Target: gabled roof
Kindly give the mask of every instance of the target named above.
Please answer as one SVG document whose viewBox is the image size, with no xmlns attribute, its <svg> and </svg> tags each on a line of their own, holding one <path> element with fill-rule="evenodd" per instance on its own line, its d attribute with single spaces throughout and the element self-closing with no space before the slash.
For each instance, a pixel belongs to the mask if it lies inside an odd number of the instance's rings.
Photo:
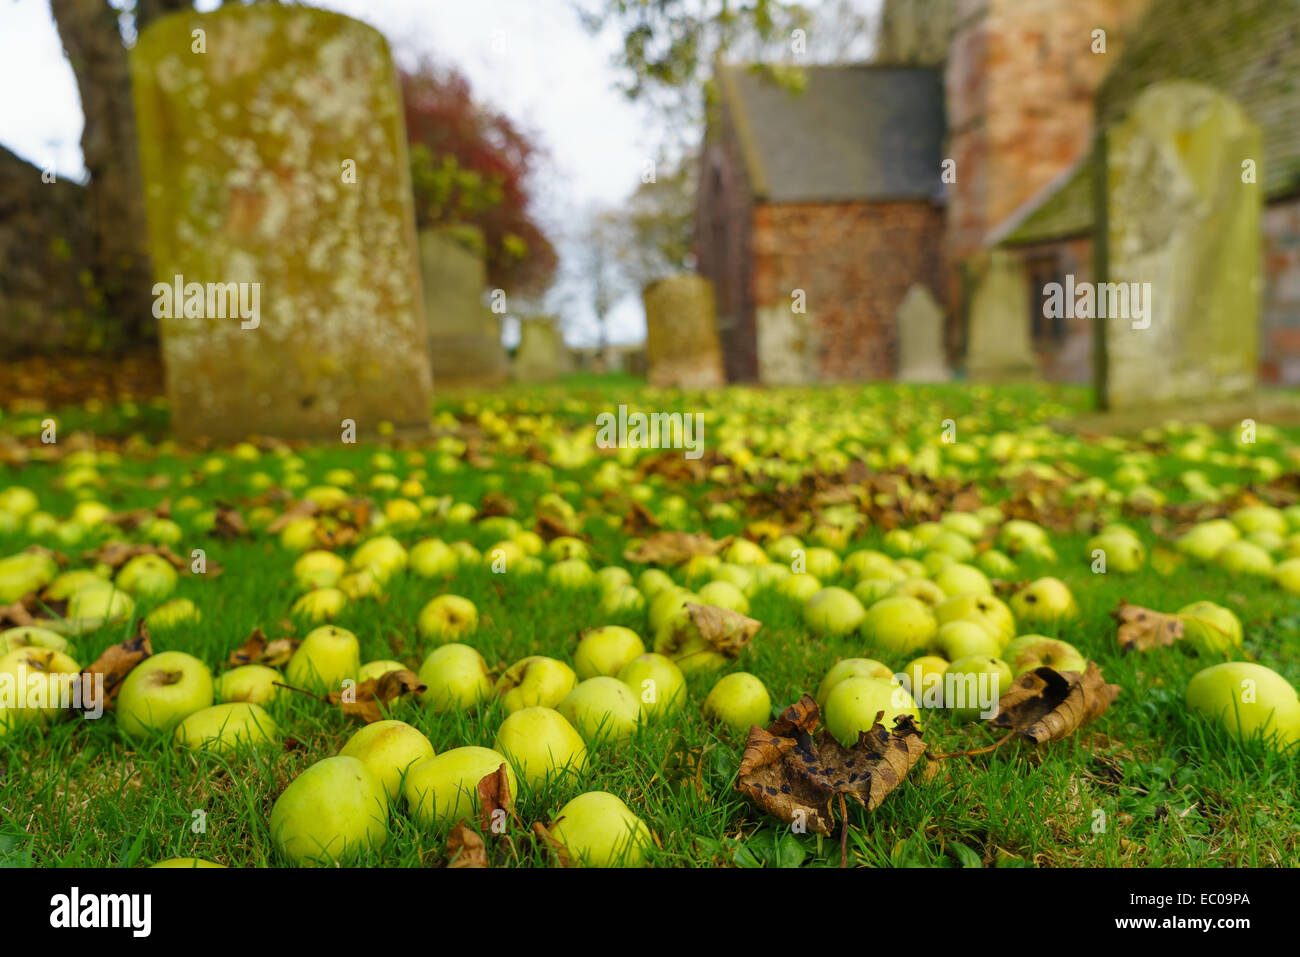
<svg viewBox="0 0 1300 957">
<path fill-rule="evenodd" d="M 1151 84 L 1164 79 L 1186 79 L 1205 83 L 1234 98 L 1260 127 L 1264 151 L 1259 166 L 1264 193 L 1270 200 L 1300 192 L 1300 0 L 1154 0 L 1128 41 L 1119 61 L 1098 90 L 1096 109 L 1098 126 L 1106 127 L 1121 119 L 1138 95 Z M 989 234 L 989 242 L 1012 245 L 1059 239 L 1088 232 L 1093 222 L 1092 182 L 1095 153 L 1090 149 L 1068 173 L 1052 183 Z"/>
<path fill-rule="evenodd" d="M 940 71 L 934 68 L 867 65 L 804 67 L 805 86 L 799 92 L 791 91 L 745 66 L 720 65 L 717 72 L 720 97 L 735 125 L 754 197 L 771 202 L 821 202 L 855 200 L 939 200 L 943 140 L 945 133 L 943 81 Z"/>
</svg>

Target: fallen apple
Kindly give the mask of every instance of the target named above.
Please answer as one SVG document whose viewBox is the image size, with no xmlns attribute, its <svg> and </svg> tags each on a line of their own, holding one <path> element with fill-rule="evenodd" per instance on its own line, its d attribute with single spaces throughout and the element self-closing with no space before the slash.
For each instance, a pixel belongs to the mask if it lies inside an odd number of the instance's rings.
<svg viewBox="0 0 1300 957">
<path fill-rule="evenodd" d="M 839 660 L 830 668 L 817 689 L 815 700 L 819 707 L 824 708 L 827 695 L 839 682 L 851 677 L 875 677 L 889 679 L 893 677 L 893 671 L 882 662 L 868 658 L 848 658 Z"/>
<path fill-rule="evenodd" d="M 856 743 L 861 732 L 869 731 L 875 722 L 878 713 L 883 712 L 881 723 L 886 730 L 892 730 L 897 717 L 908 715 L 913 718 L 917 727 L 921 727 L 920 714 L 915 702 L 905 688 L 890 678 L 862 677 L 848 677 L 836 684 L 828 693 L 823 713 L 826 728 L 844 747 L 850 747 Z"/>
<path fill-rule="evenodd" d="M 581 736 L 559 712 L 547 707 L 526 707 L 510 714 L 499 727 L 494 747 L 508 758 L 518 774 L 530 785 L 538 786 L 548 779 L 581 773 L 587 764 L 587 750 Z"/>
<path fill-rule="evenodd" d="M 166 597 L 176 586 L 178 579 L 177 571 L 170 562 L 158 555 L 152 554 L 140 554 L 130 559 L 123 565 L 116 578 L 117 587 L 136 598 L 151 601 L 156 601 Z"/>
<path fill-rule="evenodd" d="M 484 747 L 464 746 L 447 751 L 413 765 L 406 773 L 403 790 L 411 815 L 419 825 L 443 827 L 458 820 L 477 814 L 480 804 L 477 788 L 481 779 L 496 773 L 504 764 L 511 796 L 519 795 L 515 771 L 502 753 Z"/>
<path fill-rule="evenodd" d="M 408 555 L 408 568 L 422 578 L 449 577 L 455 574 L 459 565 L 459 560 L 455 552 L 446 543 L 439 539 L 425 539 L 413 546 Z"/>
<path fill-rule="evenodd" d="M 43 648 L 66 653 L 69 641 L 63 636 L 48 629 L 36 626 L 21 626 L 8 629 L 0 633 L 0 654 L 23 648 Z"/>
<path fill-rule="evenodd" d="M 1243 630 L 1241 622 L 1231 610 L 1209 601 L 1203 600 L 1188 604 L 1178 610 L 1177 615 L 1184 627 L 1183 639 L 1200 654 L 1213 657 L 1224 657 L 1243 648 Z"/>
<path fill-rule="evenodd" d="M 131 670 L 122 682 L 116 701 L 117 726 L 127 735 L 140 736 L 157 731 L 171 731 L 188 716 L 213 704 L 213 681 L 208 666 L 199 659 L 180 651 L 165 651 L 144 659 Z"/>
<path fill-rule="evenodd" d="M 14 712 L 13 719 L 22 723 L 55 717 L 74 701 L 74 679 L 81 669 L 76 661 L 64 652 L 44 647 L 19 647 L 0 656 L 0 673 L 12 689 L 12 704 L 6 703 Z"/>
<path fill-rule="evenodd" d="M 202 619 L 202 615 L 192 600 L 185 598 L 174 598 L 158 606 L 145 617 L 146 623 L 151 630 L 162 630 L 181 626 L 198 624 Z"/>
<path fill-rule="evenodd" d="M 325 625 L 308 632 L 286 665 L 286 677 L 289 684 L 299 688 L 320 692 L 338 691 L 347 679 L 356 680 L 360 667 L 360 645 L 355 633 L 337 626 Z"/>
<path fill-rule="evenodd" d="M 919 707 L 926 708 L 938 708 L 943 706 L 943 676 L 949 664 L 947 660 L 939 656 L 927 655 L 915 659 L 906 666 L 900 676 L 895 676 L 908 690 Z"/>
<path fill-rule="evenodd" d="M 618 672 L 618 679 L 628 685 L 636 695 L 643 713 L 651 719 L 667 716 L 679 710 L 685 703 L 687 695 L 685 678 L 680 668 L 670 659 L 663 655 L 652 652 L 636 656 Z"/>
<path fill-rule="evenodd" d="M 629 628 L 613 625 L 589 630 L 582 635 L 573 656 L 574 669 L 579 678 L 585 679 L 601 675 L 614 676 L 633 659 L 645 653 L 645 646 L 639 635 Z"/>
<path fill-rule="evenodd" d="M 501 698 L 506 711 L 511 713 L 530 707 L 555 708 L 576 686 L 577 678 L 573 670 L 565 663 L 545 656 L 533 655 L 516 662 L 501 675 L 496 684 L 496 692 Z"/>
<path fill-rule="evenodd" d="M 339 755 L 318 761 L 293 780 L 275 802 L 270 815 L 270 832 L 276 848 L 292 863 L 332 864 L 344 861 L 365 850 L 381 848 L 387 841 L 388 803 L 383 785 L 360 759 Z"/>
<path fill-rule="evenodd" d="M 593 743 L 599 740 L 620 740 L 635 732 L 641 716 L 640 702 L 629 686 L 615 677 L 600 675 L 581 681 L 559 704 L 558 710 L 578 731 L 586 742 Z"/>
<path fill-rule="evenodd" d="M 994 716 L 1002 694 L 1011 686 L 1014 676 L 1007 662 L 989 655 L 973 655 L 951 662 L 945 670 L 943 678 L 944 694 L 944 706 L 959 720 L 987 719 Z"/>
<path fill-rule="evenodd" d="M 949 662 L 973 655 L 997 656 L 1002 649 L 1002 644 L 998 637 L 992 634 L 980 623 L 967 619 L 957 619 L 940 626 L 932 642 L 932 647 Z"/>
<path fill-rule="evenodd" d="M 1264 666 L 1250 662 L 1224 662 L 1201 670 L 1188 682 L 1186 701 L 1188 709 L 1219 724 L 1237 740 L 1260 739 L 1275 750 L 1286 751 L 1300 743 L 1300 700 L 1295 689 L 1278 673 Z"/>
<path fill-rule="evenodd" d="M 223 700 L 229 702 L 241 701 L 264 706 L 274 699 L 279 689 L 276 683 L 284 683 L 284 678 L 277 670 L 260 664 L 249 664 L 232 668 L 221 675 L 217 683 L 217 694 Z"/>
<path fill-rule="evenodd" d="M 924 649 L 937 632 L 938 624 L 929 606 L 914 597 L 898 596 L 881 599 L 868 609 L 861 625 L 861 632 L 870 647 L 894 658 L 904 658 Z"/>
<path fill-rule="evenodd" d="M 337 588 L 322 588 L 308 592 L 295 601 L 291 609 L 291 614 L 312 623 L 330 620 L 342 612 L 348 601 L 348 594 Z"/>
<path fill-rule="evenodd" d="M 402 792 L 403 779 L 413 765 L 435 756 L 434 748 L 426 736 L 408 723 L 396 720 L 381 720 L 367 725 L 352 735 L 339 752 L 340 755 L 357 758 L 372 772 L 382 785 L 390 800 L 395 800 Z"/>
<path fill-rule="evenodd" d="M 933 583 L 940 588 L 946 598 L 961 594 L 989 595 L 993 593 L 992 586 L 984 572 L 974 566 L 959 562 L 954 562 L 947 565 L 934 575 Z"/>
<path fill-rule="evenodd" d="M 1079 617 L 1079 609 L 1068 587 L 1058 579 L 1050 576 L 1037 579 L 1013 595 L 1010 600 L 1010 606 L 1017 622 L 1028 626 L 1056 624 Z"/>
<path fill-rule="evenodd" d="M 306 552 L 295 561 L 292 572 L 295 580 L 300 586 L 307 588 L 326 588 L 335 586 L 345 573 L 348 566 L 344 559 L 332 552 L 318 549 Z"/>
<path fill-rule="evenodd" d="M 549 830 L 550 835 L 564 847 L 571 862 L 597 867 L 639 867 L 644 865 L 646 853 L 654 845 L 649 828 L 617 797 L 602 790 L 580 794 L 563 806 Z"/>
<path fill-rule="evenodd" d="M 771 716 L 771 701 L 768 691 L 760 679 L 748 672 L 736 672 L 724 676 L 715 684 L 704 700 L 702 708 L 706 716 L 741 733 L 747 732 L 751 726 L 766 726 Z"/>
<path fill-rule="evenodd" d="M 451 642 L 475 631 L 478 625 L 478 612 L 476 606 L 467 599 L 457 595 L 445 594 L 436 597 L 423 607 L 418 617 L 417 626 L 422 637 L 443 642 Z"/>
<path fill-rule="evenodd" d="M 464 711 L 490 698 L 493 688 L 486 662 L 478 651 L 471 647 L 460 643 L 448 643 L 436 649 L 427 656 L 418 673 L 419 679 L 427 688 L 420 696 L 421 700 L 435 712 Z"/>
<path fill-rule="evenodd" d="M 1071 644 L 1065 641 L 1035 634 L 1027 634 L 1015 638 L 1002 649 L 999 657 L 1011 666 L 1013 677 L 1018 678 L 1023 674 L 1044 666 L 1051 668 L 1059 673 L 1069 671 L 1084 673 L 1087 669 L 1087 659 Z"/>
<path fill-rule="evenodd" d="M 243 747 L 253 747 L 276 743 L 279 733 L 274 720 L 260 705 L 246 702 L 233 702 L 209 706 L 187 716 L 174 728 L 173 739 L 177 745 L 188 748 L 225 754 Z"/>
</svg>

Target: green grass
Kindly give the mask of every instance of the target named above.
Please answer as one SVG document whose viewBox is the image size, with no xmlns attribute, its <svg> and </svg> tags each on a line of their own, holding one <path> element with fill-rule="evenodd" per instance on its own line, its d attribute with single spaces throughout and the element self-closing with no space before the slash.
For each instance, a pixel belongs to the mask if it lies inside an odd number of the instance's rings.
<svg viewBox="0 0 1300 957">
<path fill-rule="evenodd" d="M 1184 562 L 1173 574 L 1093 575 L 1083 557 L 1090 527 L 1113 517 L 1130 522 L 1151 549 L 1175 526 L 1158 518 L 1158 527 L 1114 504 L 1078 506 L 1078 530 L 1053 535 L 1057 564 L 1020 563 L 1018 579 L 1054 574 L 1068 583 L 1082 608 L 1081 620 L 1059 628 L 1123 690 L 1104 717 L 1058 744 L 920 764 L 878 810 L 869 815 L 850 805 L 849 863 L 868 866 L 1267 866 L 1300 864 L 1297 761 L 1232 739 L 1183 708 L 1185 683 L 1206 662 L 1178 648 L 1124 656 L 1116 643 L 1111 611 L 1121 599 L 1169 612 L 1202 597 L 1228 605 L 1245 622 L 1246 654 L 1300 684 L 1300 601 L 1270 582 Z M 505 493 L 528 528 L 537 497 L 556 490 L 574 506 L 590 539 L 594 566 L 621 563 L 627 541 L 616 524 L 626 511 L 636 463 L 606 489 L 595 484 L 594 415 L 625 402 L 635 410 L 704 410 L 709 479 L 674 482 L 649 477 L 650 506 L 668 526 L 725 536 L 776 514 L 756 496 L 776 483 L 736 467 L 736 448 L 810 472 L 832 448 L 849 460 L 908 447 L 936 446 L 944 418 L 956 420 L 959 442 L 984 444 L 974 461 L 949 465 L 955 477 L 977 481 L 990 503 L 1010 495 L 1014 483 L 986 445 L 1000 431 L 1027 445 L 1025 459 L 1110 479 L 1123 464 L 1136 461 L 1172 503 L 1192 500 L 1180 478 L 1193 467 L 1231 496 L 1268 478 L 1267 457 L 1292 473 L 1300 462 L 1300 430 L 1266 431 L 1254 447 L 1237 447 L 1228 432 L 1205 433 L 1211 460 L 1192 463 L 1174 454 L 1189 434 L 1178 429 L 1105 443 L 1053 437 L 1042 421 L 1088 408 L 1085 392 L 1069 389 L 868 386 L 813 390 L 729 390 L 693 396 L 649 390 L 630 380 L 588 377 L 547 389 L 517 389 L 440 403 L 440 432 L 475 439 L 491 465 L 476 468 L 428 443 L 390 447 L 402 479 L 424 469 L 425 493 L 477 505 L 487 490 Z M 169 740 L 125 741 L 111 718 L 16 730 L 0 738 L 0 864 L 21 865 L 141 866 L 175 856 L 203 857 L 231 866 L 280 865 L 266 824 L 275 798 L 307 765 L 336 753 L 358 725 L 320 702 L 286 692 L 269 707 L 291 746 L 222 758 L 178 750 Z M 664 866 L 839 866 L 839 836 L 796 835 L 750 806 L 733 788 L 744 739 L 708 724 L 698 707 L 717 676 L 694 673 L 686 708 L 619 745 L 595 748 L 581 777 L 522 792 L 517 807 L 522 822 L 549 821 L 568 799 L 584 790 L 608 790 L 624 799 L 657 836 L 651 862 Z M 81 497 L 91 496 L 120 511 L 186 497 L 234 503 L 249 515 L 256 471 L 282 481 L 285 459 L 268 453 L 255 462 L 157 444 L 165 411 L 149 408 L 59 411 L 61 443 L 80 429 L 97 433 L 96 454 L 0 469 L 0 487 L 21 483 L 38 494 L 42 508 L 63 519 Z M 445 581 L 398 575 L 381 598 L 352 602 L 335 622 L 360 636 L 363 660 L 394 656 L 416 669 L 430 649 L 414 628 L 419 609 L 437 593 L 459 593 L 478 605 L 482 625 L 469 641 L 497 668 L 534 653 L 570 660 L 580 630 L 602 624 L 626 624 L 652 642 L 642 613 L 605 621 L 596 611 L 598 591 L 559 592 L 535 578 L 474 567 Z M 295 596 L 291 554 L 267 534 L 231 544 L 202 533 L 198 510 L 174 515 L 187 532 L 178 552 L 201 546 L 225 571 L 218 577 L 184 575 L 172 597 L 190 597 L 203 612 L 202 624 L 153 632 L 154 650 L 184 649 L 217 668 L 256 626 L 278 635 Z M 797 605 L 773 592 L 758 593 L 750 613 L 765 625 L 731 670 L 748 670 L 765 682 L 777 711 L 813 690 L 837 658 L 872 654 L 858 636 L 825 640 L 807 632 Z M 438 752 L 469 744 L 491 746 L 504 712 L 497 701 L 462 714 L 437 715 L 405 700 L 390 713 L 425 732 Z M 440 866 L 448 830 L 419 828 L 398 808 L 386 847 L 357 859 L 374 866 Z M 296 447 L 311 485 L 340 466 L 356 473 L 357 491 L 381 504 L 393 495 L 365 490 L 378 447 L 334 444 Z M 996 732 L 938 712 L 926 718 L 925 740 L 937 753 L 988 744 Z M 524 829 L 514 825 L 504 841 L 488 841 L 494 866 L 553 864 L 553 854 Z M 431 535 L 488 549 L 496 537 L 430 516 L 413 527 L 385 530 L 409 546 Z M 84 664 L 132 632 L 128 622 L 78 638 L 75 657 Z M 82 551 L 115 536 L 140 541 L 139 532 L 92 531 L 76 545 L 39 537 L 83 568 Z M 756 503 L 752 514 L 707 519 L 713 497 L 742 494 Z M 0 426 L 10 436 L 38 435 L 40 415 L 7 416 Z M 20 525 L 0 533 L 0 556 L 33 544 Z M 684 750 L 702 767 L 699 790 L 672 769 Z M 556 464 L 587 456 L 543 475 L 523 454 L 534 443 Z M 845 549 L 880 548 L 883 529 L 866 526 Z M 63 479 L 88 465 L 98 483 L 72 490 Z M 525 439 L 511 450 L 497 434 L 500 420 Z M 228 463 L 220 474 L 202 470 L 213 457 Z M 686 500 L 680 512 L 665 504 L 674 495 Z"/>
</svg>

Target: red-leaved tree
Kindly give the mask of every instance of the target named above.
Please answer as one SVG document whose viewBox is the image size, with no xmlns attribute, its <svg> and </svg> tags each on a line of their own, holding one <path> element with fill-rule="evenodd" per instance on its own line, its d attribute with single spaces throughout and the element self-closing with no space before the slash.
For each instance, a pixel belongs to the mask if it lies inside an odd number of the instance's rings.
<svg viewBox="0 0 1300 957">
<path fill-rule="evenodd" d="M 475 101 L 467 78 L 454 68 L 440 68 L 426 59 L 415 72 L 401 75 L 418 226 L 472 226 L 481 231 L 490 284 L 520 294 L 539 292 L 548 285 L 558 264 L 555 249 L 529 211 L 529 179 L 541 157 L 540 149 L 509 118 Z"/>
</svg>

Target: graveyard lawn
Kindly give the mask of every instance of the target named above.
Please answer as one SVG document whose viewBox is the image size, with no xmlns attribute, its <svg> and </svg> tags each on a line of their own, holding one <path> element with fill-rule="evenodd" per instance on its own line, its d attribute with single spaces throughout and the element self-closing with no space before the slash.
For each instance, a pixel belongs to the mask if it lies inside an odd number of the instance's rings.
<svg viewBox="0 0 1300 957">
<path fill-rule="evenodd" d="M 105 543 L 149 541 L 147 514 L 166 502 L 181 535 L 170 547 L 181 557 L 205 550 L 207 574 L 183 573 L 169 598 L 190 598 L 203 614 L 200 623 L 151 629 L 153 651 L 188 651 L 218 672 L 253 631 L 301 637 L 313 626 L 292 616 L 295 553 L 265 528 L 311 490 L 334 485 L 381 516 L 399 498 L 419 505 L 421 517 L 376 528 L 409 548 L 425 538 L 470 542 L 486 557 L 435 579 L 399 572 L 374 597 L 351 600 L 333 622 L 359 635 L 363 661 L 392 658 L 416 670 L 433 647 L 415 628 L 420 611 L 438 593 L 460 594 L 478 606 L 480 627 L 465 638 L 497 672 L 533 653 L 571 662 L 580 631 L 620 623 L 654 644 L 644 610 L 601 614 L 599 587 L 560 589 L 541 575 L 492 570 L 490 549 L 513 530 L 501 515 L 548 536 L 565 529 L 587 539 L 593 567 L 623 565 L 636 579 L 647 566 L 624 555 L 655 528 L 760 539 L 793 530 L 808 547 L 824 543 L 841 555 L 886 547 L 887 524 L 915 525 L 945 509 L 1000 505 L 1004 516 L 1039 520 L 1056 553 L 1018 554 L 1008 582 L 1056 576 L 1068 585 L 1081 609 L 1075 622 L 1018 628 L 1066 638 L 1121 690 L 1099 718 L 1049 745 L 1014 744 L 978 756 L 922 759 L 873 812 L 848 802 L 847 862 L 851 866 L 1295 866 L 1300 860 L 1297 760 L 1233 740 L 1183 705 L 1188 679 L 1211 662 L 1180 645 L 1122 654 L 1111 612 L 1123 601 L 1169 613 L 1200 599 L 1226 605 L 1243 621 L 1247 656 L 1300 683 L 1300 600 L 1271 581 L 1196 562 L 1173 548 L 1172 538 L 1192 521 L 1255 502 L 1295 503 L 1300 429 L 1258 426 L 1246 445 L 1240 430 L 1168 425 L 1130 438 L 1064 436 L 1044 424 L 1088 408 L 1086 392 L 1066 387 L 884 384 L 803 389 L 652 390 L 628 378 L 575 378 L 438 401 L 432 438 L 376 444 L 272 443 L 197 449 L 159 439 L 157 406 L 6 410 L 0 420 L 0 488 L 27 487 L 52 521 L 6 511 L 21 495 L 0 499 L 0 557 L 40 544 L 67 559 L 63 571 L 90 567 Z M 0 735 L 0 864 L 146 866 L 173 857 L 200 857 L 230 866 L 282 866 L 267 824 L 275 798 L 310 764 L 336 754 L 361 722 L 308 695 L 283 692 L 268 706 L 283 735 L 280 746 L 220 756 L 178 749 L 169 736 L 126 740 L 114 715 L 24 725 Z M 655 835 L 648 861 L 659 866 L 840 866 L 840 835 L 796 834 L 735 790 L 745 737 L 709 722 L 700 707 L 720 674 L 747 670 L 767 685 L 774 715 L 812 693 L 838 658 L 879 657 L 896 673 L 908 663 L 871 650 L 859 633 L 819 638 L 804 623 L 800 602 L 770 588 L 751 595 L 749 613 L 763 628 L 720 672 L 691 671 L 686 706 L 615 745 L 594 745 L 578 779 L 521 787 L 505 839 L 485 835 L 491 866 L 553 866 L 556 853 L 531 830 L 582 791 L 605 790 L 623 799 Z M 623 406 L 639 412 L 703 412 L 704 457 L 694 462 L 675 450 L 599 450 L 595 418 Z M 436 714 L 403 697 L 389 711 L 427 734 L 438 754 L 463 745 L 491 746 L 506 712 L 497 697 L 462 713 Z M 450 825 L 419 827 L 400 804 L 393 809 L 386 846 L 356 859 L 370 866 L 444 866 Z M 1138 572 L 1094 574 L 1086 540 L 1110 520 L 1130 525 L 1149 556 Z M 942 710 L 924 713 L 923 739 L 932 755 L 989 746 L 1002 732 Z M 73 637 L 72 654 L 83 667 L 135 631 L 129 620 Z M 125 519 L 115 524 L 66 521 L 79 502 L 95 500 Z M 338 553 L 349 559 L 358 547 L 342 523 Z M 855 587 L 857 576 L 826 573 L 822 584 Z M 40 441 L 48 418 L 58 422 L 57 445 Z M 137 598 L 136 615 L 149 614 L 163 599 Z M 231 508 L 250 529 L 238 535 Z"/>
</svg>

